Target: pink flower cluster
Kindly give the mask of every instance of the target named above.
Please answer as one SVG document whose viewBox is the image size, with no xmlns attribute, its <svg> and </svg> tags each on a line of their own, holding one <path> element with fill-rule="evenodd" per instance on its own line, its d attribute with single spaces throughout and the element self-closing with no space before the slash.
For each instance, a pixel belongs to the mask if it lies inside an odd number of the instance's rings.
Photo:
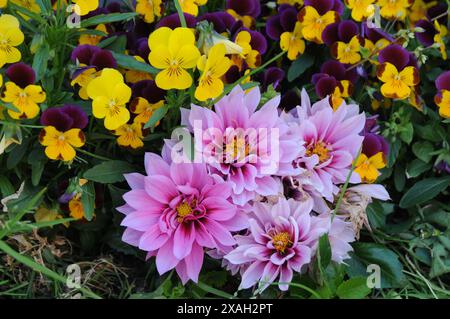
<svg viewBox="0 0 450 319">
<path fill-rule="evenodd" d="M 328 234 L 334 261 L 340 263 L 347 259 L 352 248 L 349 243 L 356 239 L 351 222 L 338 215 L 332 218 L 335 198 L 350 172 L 351 166 L 361 148 L 366 118 L 356 105 L 343 105 L 334 112 L 327 98 L 312 105 L 305 91 L 302 92 L 302 104 L 288 114 L 277 109 L 281 98 L 276 97 L 261 105 L 261 96 L 258 87 L 246 92 L 238 87 L 217 103 L 212 110 L 194 105 L 182 111 L 182 123 L 195 142 L 196 161 L 188 161 L 189 156 L 182 156 L 184 162 L 174 161 L 175 140 L 166 141 L 162 156 L 150 153 L 145 156 L 145 175 L 137 173 L 125 175 L 131 190 L 124 195 L 125 205 L 117 209 L 126 215 L 122 223 L 126 228 L 122 240 L 147 252 L 148 258 L 156 257 L 157 270 L 162 274 L 175 268 L 183 283 L 190 279 L 197 283 L 205 255 L 222 260 L 222 265 L 235 274 L 239 273 L 242 277 L 241 289 L 249 288 L 259 283 L 261 290 L 276 281 L 281 290 L 287 290 L 295 272 L 303 273 L 315 257 L 319 236 Z M 361 183 L 358 174 L 351 174 L 351 183 Z"/>
</svg>

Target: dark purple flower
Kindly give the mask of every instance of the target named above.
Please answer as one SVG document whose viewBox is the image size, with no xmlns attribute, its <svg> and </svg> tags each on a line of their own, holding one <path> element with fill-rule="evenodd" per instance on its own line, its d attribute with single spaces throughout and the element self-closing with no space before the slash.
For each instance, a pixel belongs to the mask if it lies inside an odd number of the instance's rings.
<svg viewBox="0 0 450 319">
<path fill-rule="evenodd" d="M 313 82 L 315 85 L 315 90 L 317 95 L 322 99 L 329 95 L 332 95 L 339 84 L 339 80 L 338 82 L 334 77 L 326 75 L 327 74 L 318 74 L 314 79 L 313 77 Z"/>
<path fill-rule="evenodd" d="M 362 153 L 366 155 L 367 157 L 371 157 L 376 154 L 380 152 L 383 152 L 384 156 L 387 157 L 389 153 L 389 145 L 383 136 L 377 134 L 371 133 L 367 133 L 364 137 L 363 145 L 362 149 Z"/>
<path fill-rule="evenodd" d="M 280 84 L 282 80 L 283 80 L 285 76 L 285 72 L 280 68 L 276 67 L 270 67 L 262 74 L 261 78 L 261 82 L 262 90 L 266 91 L 268 87 L 272 84 L 275 90 L 279 91 L 281 88 Z"/>
<path fill-rule="evenodd" d="M 225 74 L 224 76 L 225 80 L 226 83 L 229 84 L 233 83 L 240 79 L 244 74 L 244 72 L 239 70 L 239 67 L 235 65 L 232 65 Z"/>
<path fill-rule="evenodd" d="M 267 50 L 267 41 L 266 39 L 260 32 L 248 29 L 249 28 L 241 27 L 235 31 L 234 35 L 232 38 L 234 41 L 239 32 L 243 31 L 247 31 L 250 34 L 251 38 L 250 44 L 252 48 L 252 49 L 257 50 L 262 56 Z"/>
<path fill-rule="evenodd" d="M 226 8 L 234 10 L 236 13 L 242 16 L 251 16 L 255 18 L 259 16 L 261 12 L 260 0 L 227 0 L 226 4 Z"/>
<path fill-rule="evenodd" d="M 67 131 L 71 129 L 73 124 L 73 121 L 69 115 L 61 111 L 61 108 L 49 108 L 42 113 L 40 121 L 42 125 L 47 126 L 53 126 L 58 130 L 62 132 L 63 132 Z"/>
<path fill-rule="evenodd" d="M 148 61 L 148 58 L 150 51 L 148 43 L 148 38 L 139 38 L 136 45 L 135 54 L 137 55 L 144 59 L 146 61 Z"/>
<path fill-rule="evenodd" d="M 436 17 L 440 17 L 436 20 L 442 25 L 447 25 L 448 15 L 449 14 L 445 14 L 448 10 L 448 5 L 444 2 L 446 1 L 439 1 L 438 4 L 432 7 L 427 10 L 427 16 L 428 20 L 433 21 Z"/>
<path fill-rule="evenodd" d="M 311 6 L 315 8 L 320 15 L 323 15 L 329 11 L 335 11 L 342 15 L 344 8 L 344 7 L 340 0 L 305 0 L 304 2 L 305 6 Z"/>
<path fill-rule="evenodd" d="M 280 103 L 280 108 L 286 111 L 289 111 L 293 109 L 297 106 L 301 104 L 301 98 L 296 89 L 291 89 L 282 95 Z"/>
<path fill-rule="evenodd" d="M 354 84 L 355 83 L 356 83 L 359 77 L 356 69 L 354 68 L 347 70 L 347 65 L 343 64 L 338 61 L 334 60 L 329 60 L 322 64 L 321 68 L 321 72 L 319 73 L 328 75 L 334 77 L 337 81 L 347 80 Z M 315 76 L 314 74 L 313 77 Z"/>
<path fill-rule="evenodd" d="M 440 91 L 442 90 L 446 90 L 450 91 L 450 71 L 447 71 L 439 75 L 435 81 L 436 88 Z"/>
<path fill-rule="evenodd" d="M 385 32 L 380 28 L 369 27 L 366 22 L 362 22 L 362 36 L 367 39 L 374 43 L 382 39 L 386 39 L 391 42 L 395 41 L 394 40 L 392 36 Z"/>
<path fill-rule="evenodd" d="M 279 6 L 277 14 L 271 17 L 267 20 L 266 27 L 266 32 L 269 37 L 274 40 L 278 40 L 283 32 L 291 32 L 294 30 L 298 12 L 297 12 L 296 8 L 288 4 L 284 4 Z"/>
<path fill-rule="evenodd" d="M 108 4 L 107 3 L 106 9 L 107 9 L 109 13 L 120 13 L 121 11 L 121 4 L 118 2 L 117 2 L 114 1 Z"/>
<path fill-rule="evenodd" d="M 410 55 L 408 51 L 400 45 L 396 44 L 391 44 L 380 51 L 378 61 L 379 59 L 380 64 L 388 62 L 394 65 L 399 71 L 403 69 L 410 61 Z"/>
<path fill-rule="evenodd" d="M 76 105 L 69 104 L 65 104 L 64 106 L 60 108 L 62 112 L 70 117 L 73 121 L 71 128 L 75 128 L 84 129 L 88 124 L 88 117 L 86 113 L 80 106 Z"/>
<path fill-rule="evenodd" d="M 155 82 L 152 80 L 144 80 L 136 83 L 132 86 L 133 98 L 139 97 L 143 97 L 144 98 L 150 103 L 155 103 L 164 100 L 166 92 L 166 91 L 161 89 L 157 87 Z"/>
<path fill-rule="evenodd" d="M 432 23 L 426 20 L 419 20 L 416 24 L 415 26 L 424 29 L 424 32 L 416 32 L 415 34 L 420 43 L 425 46 L 429 46 L 433 45 L 434 41 L 434 37 L 437 33 L 437 31 Z"/>
<path fill-rule="evenodd" d="M 168 27 L 172 29 L 174 29 L 178 27 L 181 27 L 181 23 L 179 18 L 178 13 L 174 13 L 163 18 L 159 21 L 156 27 L 156 28 L 163 27 Z M 194 28 L 197 22 L 196 18 L 192 15 L 185 13 L 184 14 L 186 22 L 188 28 Z"/>
<path fill-rule="evenodd" d="M 95 53 L 92 57 L 90 61 L 90 65 L 96 66 L 98 71 L 104 68 L 117 68 L 117 63 L 111 52 L 107 50 L 102 50 L 100 51 Z"/>
<path fill-rule="evenodd" d="M 87 115 L 79 106 L 73 105 L 67 105 L 57 108 L 50 108 L 43 112 L 41 118 L 41 124 L 45 126 L 54 126 L 58 130 L 64 132 L 74 128 L 84 129 L 88 123 L 88 119 Z"/>
<path fill-rule="evenodd" d="M 437 171 L 441 173 L 445 173 L 450 174 L 450 166 L 447 162 L 443 161 L 440 161 L 435 167 Z"/>
<path fill-rule="evenodd" d="M 36 79 L 35 73 L 33 69 L 31 67 L 24 63 L 20 62 L 20 63 L 13 64 L 7 68 L 6 72 L 6 76 L 10 79 L 9 80 L 13 82 L 20 87 L 23 88 L 34 83 Z"/>
<path fill-rule="evenodd" d="M 206 20 L 207 21 L 213 24 L 215 32 L 221 33 L 226 32 L 231 30 L 236 21 L 233 16 L 226 12 L 213 12 L 211 13 L 206 13 L 201 16 L 199 20 L 200 21 Z"/>
<path fill-rule="evenodd" d="M 83 45 L 76 47 L 72 52 L 71 56 L 71 60 L 75 63 L 77 60 L 81 63 L 87 65 L 89 65 L 91 59 L 94 54 L 101 51 L 102 49 L 98 47 L 90 45 Z"/>
</svg>

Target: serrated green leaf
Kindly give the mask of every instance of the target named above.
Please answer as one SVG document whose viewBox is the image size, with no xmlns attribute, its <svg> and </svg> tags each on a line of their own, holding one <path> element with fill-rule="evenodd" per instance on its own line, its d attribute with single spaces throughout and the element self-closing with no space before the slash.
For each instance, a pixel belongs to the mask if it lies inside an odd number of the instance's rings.
<svg viewBox="0 0 450 319">
<path fill-rule="evenodd" d="M 337 296 L 341 299 L 360 299 L 364 298 L 371 292 L 371 288 L 368 287 L 366 278 L 361 276 L 357 276 L 359 277 L 354 277 L 344 282 L 338 287 L 336 292 Z"/>
</svg>

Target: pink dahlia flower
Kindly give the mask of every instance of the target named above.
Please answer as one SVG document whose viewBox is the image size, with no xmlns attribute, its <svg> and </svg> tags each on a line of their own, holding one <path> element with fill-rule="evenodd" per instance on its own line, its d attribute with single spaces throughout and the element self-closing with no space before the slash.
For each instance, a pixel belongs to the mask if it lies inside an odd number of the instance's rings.
<svg viewBox="0 0 450 319">
<path fill-rule="evenodd" d="M 122 240 L 147 252 L 149 257 L 155 256 L 157 269 L 160 275 L 174 268 L 184 283 L 190 279 L 196 282 L 203 263 L 204 255 L 204 248 L 216 248 L 224 250 L 236 243 L 231 233 L 247 227 L 247 219 L 230 200 L 232 190 L 230 183 L 224 182 L 219 176 L 209 175 L 205 164 L 180 163 L 168 163 L 159 156 L 148 152 L 145 157 L 145 168 L 147 176 L 135 173 L 125 175 L 127 181 L 132 189 L 123 196 L 126 204 L 118 209 L 126 215 L 121 225 L 126 227 Z"/>
<path fill-rule="evenodd" d="M 324 99 L 312 105 L 304 89 L 302 95 L 302 105 L 297 107 L 295 111 L 283 117 L 292 126 L 297 127 L 301 138 L 305 143 L 306 152 L 292 162 L 293 168 L 298 169 L 297 177 L 302 185 L 311 185 L 325 198 L 329 201 L 333 201 L 333 194 L 337 193 L 339 188 L 335 185 L 344 183 L 349 172 L 353 161 L 356 157 L 361 147 L 364 137 L 360 135 L 364 128 L 366 119 L 365 114 L 360 114 L 358 105 L 347 105 L 343 103 L 335 112 L 329 103 L 329 99 Z M 353 173 L 350 182 L 355 183 L 361 182 L 358 174 Z"/>
<path fill-rule="evenodd" d="M 238 246 L 224 257 L 235 265 L 245 265 L 246 268 L 242 275 L 241 289 L 249 288 L 260 282 L 261 291 L 268 287 L 271 283 L 278 279 L 280 290 L 287 290 L 292 279 L 294 271 L 301 272 L 303 267 L 309 264 L 314 253 L 313 246 L 319 237 L 329 229 L 316 220 L 318 218 L 310 215 L 310 205 L 290 199 L 281 199 L 274 205 L 255 203 L 249 217 L 249 234 L 244 236 L 240 235 L 235 236 Z"/>
<path fill-rule="evenodd" d="M 269 196 L 278 194 L 279 183 L 273 175 L 282 175 L 282 167 L 297 158 L 302 150 L 302 142 L 299 135 L 292 134 L 287 124 L 280 119 L 277 108 L 280 101 L 279 95 L 272 99 L 258 109 L 261 98 L 259 88 L 254 88 L 247 93 L 237 85 L 231 93 L 220 100 L 214 107 L 214 111 L 200 106 L 192 105 L 190 110 L 182 109 L 182 125 L 186 125 L 194 134 L 197 157 L 200 153 L 201 160 L 207 163 L 212 171 L 217 173 L 232 184 L 234 203 L 242 206 L 254 199 L 256 195 Z"/>
</svg>

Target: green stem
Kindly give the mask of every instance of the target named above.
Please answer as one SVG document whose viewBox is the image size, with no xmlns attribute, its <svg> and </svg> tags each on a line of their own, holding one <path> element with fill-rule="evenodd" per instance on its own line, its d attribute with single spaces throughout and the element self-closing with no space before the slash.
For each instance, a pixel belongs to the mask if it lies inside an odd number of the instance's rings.
<svg viewBox="0 0 450 319">
<path fill-rule="evenodd" d="M 41 129 L 45 128 L 45 126 L 36 125 L 32 125 L 17 123 L 10 122 L 4 121 L 0 121 L 0 124 L 8 125 L 12 125 L 11 124 L 26 128 Z"/>
<path fill-rule="evenodd" d="M 178 0 L 174 0 L 175 7 L 178 13 L 180 21 L 181 26 L 185 28 L 187 27 L 187 25 L 185 17 L 180 5 L 179 1 Z"/>
<path fill-rule="evenodd" d="M 83 154 L 88 155 L 92 157 L 97 159 L 110 161 L 111 159 L 109 158 L 94 154 L 90 152 L 83 149 L 77 149 L 77 151 Z"/>
<path fill-rule="evenodd" d="M 333 211 L 332 220 L 333 220 L 339 209 L 342 202 L 344 196 L 347 190 L 350 180 L 351 176 L 353 173 L 356 167 L 356 164 L 359 158 L 362 149 L 360 147 L 360 151 L 359 149 L 358 154 L 352 164 L 352 166 L 346 178 L 346 180 L 342 188 L 341 188 L 339 197 L 334 210 Z"/>
<path fill-rule="evenodd" d="M 21 263 L 38 272 L 41 273 L 54 280 L 61 282 L 62 284 L 66 284 L 67 280 L 65 277 L 42 265 L 37 263 L 31 259 L 23 255 L 16 251 L 3 241 L 0 240 L 0 250 L 1 250 L 15 259 Z M 93 292 L 87 289 L 80 287 L 79 290 L 89 297 L 95 299 L 103 299 Z"/>
</svg>

